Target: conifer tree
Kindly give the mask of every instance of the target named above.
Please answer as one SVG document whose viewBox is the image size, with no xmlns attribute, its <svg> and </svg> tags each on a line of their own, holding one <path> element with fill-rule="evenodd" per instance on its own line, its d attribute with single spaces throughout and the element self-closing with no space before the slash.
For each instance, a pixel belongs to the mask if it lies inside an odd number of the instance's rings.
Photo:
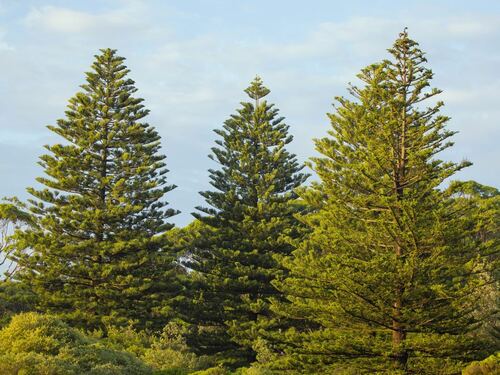
<svg viewBox="0 0 500 375">
<path fill-rule="evenodd" d="M 21 267 L 19 279 L 30 285 L 40 298 L 40 309 L 57 314 L 79 326 L 98 328 L 106 324 L 126 324 L 130 319 L 139 327 L 150 327 L 164 324 L 164 319 L 159 316 L 163 301 L 177 288 L 172 276 L 174 255 L 169 249 L 166 232 L 173 226 L 165 221 L 177 212 L 168 208 L 163 196 L 175 187 L 166 183 L 164 156 L 160 152 L 160 137 L 156 130 L 143 120 L 149 111 L 142 105 L 143 100 L 133 95 L 137 91 L 122 58 L 113 49 L 104 49 L 96 56 L 90 72 L 86 73 L 86 84 L 81 86 L 83 90 L 70 99 L 65 118 L 57 121 L 57 126 L 47 126 L 52 131 L 63 138 L 64 142 L 45 147 L 50 152 L 39 159 L 46 175 L 36 179 L 44 188 L 27 190 L 35 197 L 31 201 L 31 208 L 37 220 L 37 226 L 20 234 L 20 242 L 31 250 L 29 256 L 20 254 L 17 260 Z"/>
<path fill-rule="evenodd" d="M 483 185 L 475 181 L 453 181 L 445 191 L 454 202 L 456 208 L 465 211 L 464 220 L 468 220 L 467 228 L 473 232 L 476 238 L 484 249 L 486 256 L 482 262 L 477 265 L 476 271 L 485 283 L 485 287 L 476 291 L 477 295 L 475 301 L 476 316 L 483 319 L 482 324 L 478 326 L 476 333 L 486 340 L 490 342 L 491 354 L 495 352 L 494 348 L 499 346 L 500 338 L 500 266 L 499 262 L 500 246 L 500 191 L 495 187 Z"/>
<path fill-rule="evenodd" d="M 301 228 L 294 216 L 302 207 L 295 203 L 296 195 L 293 190 L 300 186 L 307 177 L 293 154 L 287 152 L 286 147 L 293 139 L 288 133 L 288 126 L 278 114 L 278 109 L 263 99 L 270 91 L 262 83 L 258 76 L 245 91 L 253 101 L 241 103 L 242 107 L 224 123 L 223 129 L 214 130 L 219 137 L 210 157 L 219 164 L 218 170 L 209 170 L 211 183 L 215 190 L 201 192 L 210 208 L 198 207 L 202 214 L 194 214 L 201 222 L 186 265 L 193 270 L 194 285 L 190 288 L 199 290 L 189 310 L 196 315 L 190 317 L 200 328 L 193 344 L 201 353 L 218 355 L 225 364 L 236 366 L 254 361 L 254 353 L 251 347 L 259 330 L 271 323 L 268 299 L 273 296 L 279 298 L 279 293 L 270 283 L 284 271 L 274 257 L 290 254 L 292 248 L 287 239 L 298 237 Z"/>
<path fill-rule="evenodd" d="M 314 170 L 321 179 L 302 195 L 313 211 L 303 218 L 311 230 L 310 234 L 284 263 L 289 271 L 287 278 L 274 284 L 287 295 L 288 303 L 275 303 L 271 308 L 282 315 L 311 321 L 319 326 L 316 330 L 291 329 L 270 334 L 262 357 L 276 368 L 292 373 L 366 373 L 415 374 L 458 373 L 462 361 L 467 362 L 476 356 L 481 346 L 470 333 L 482 318 L 474 314 L 476 292 L 484 284 L 475 271 L 487 252 L 470 227 L 468 213 L 440 189 L 445 180 L 471 163 L 454 163 L 438 160 L 438 153 L 452 145 L 449 139 L 454 133 L 446 129 L 448 117 L 438 114 L 444 103 L 431 99 L 441 92 L 429 87 L 434 73 L 425 66 L 426 58 L 416 42 L 410 39 L 405 29 L 389 51 L 391 59 L 364 68 L 358 76 L 363 86 L 350 86 L 351 100 L 338 97 L 335 113 L 329 115 L 331 126 L 328 136 L 316 141 L 316 149 L 322 155 L 312 159 Z"/>
</svg>

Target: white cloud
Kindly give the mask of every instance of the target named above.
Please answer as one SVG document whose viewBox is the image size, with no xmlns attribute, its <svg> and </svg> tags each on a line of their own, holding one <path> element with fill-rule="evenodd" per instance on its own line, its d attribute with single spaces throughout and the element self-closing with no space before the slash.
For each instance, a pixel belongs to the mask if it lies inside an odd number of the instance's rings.
<svg viewBox="0 0 500 375">
<path fill-rule="evenodd" d="M 99 13 L 93 13 L 55 6 L 45 6 L 32 8 L 24 18 L 24 24 L 31 28 L 63 33 L 101 33 L 107 31 L 118 29 L 134 29 L 140 27 L 146 27 L 146 17 L 143 17 L 147 8 L 143 6 L 140 2 L 128 2 L 124 7 L 111 11 Z"/>
<path fill-rule="evenodd" d="M 52 31 L 67 32 L 82 32 L 93 27 L 97 22 L 98 24 L 101 17 L 86 13 L 63 8 L 59 8 L 50 6 L 45 6 L 41 8 L 33 8 L 28 14 L 25 19 L 27 25 L 34 28 L 39 27 Z"/>
</svg>

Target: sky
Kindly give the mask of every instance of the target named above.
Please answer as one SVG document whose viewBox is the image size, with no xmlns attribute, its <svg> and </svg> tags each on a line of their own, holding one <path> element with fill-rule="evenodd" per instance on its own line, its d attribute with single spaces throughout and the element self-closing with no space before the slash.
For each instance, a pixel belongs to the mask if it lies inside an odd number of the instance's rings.
<svg viewBox="0 0 500 375">
<path fill-rule="evenodd" d="M 124 58 L 146 107 L 152 111 L 146 120 L 162 135 L 162 152 L 167 155 L 169 182 L 179 186 L 166 196 L 172 207 L 183 211 L 171 220 L 181 226 L 191 221 L 193 208 L 204 203 L 198 192 L 210 188 L 207 169 L 217 167 L 207 156 L 217 137 L 212 130 L 220 127 L 246 97 L 243 91 L 257 74 L 272 91 L 267 98 L 279 108 L 295 138 L 289 148 L 302 163 L 315 154 L 313 139 L 326 135 L 329 125 L 326 113 L 331 112 L 335 96 L 348 96 L 347 87 L 350 82 L 356 83 L 356 74 L 365 66 L 388 57 L 387 50 L 405 26 L 427 54 L 428 66 L 436 73 L 432 85 L 443 90 L 440 99 L 445 102 L 443 113 L 451 117 L 449 129 L 460 132 L 454 137 L 455 146 L 441 154 L 442 159 L 455 161 L 470 160 L 474 165 L 453 177 L 462 180 L 472 179 L 491 186 L 500 187 L 500 73 L 500 0 L 451 1 L 372 1 L 219 0 L 151 1 L 125 0 L 33 1 L 0 0 L 0 196 L 28 198 L 26 187 L 36 186 L 35 177 L 44 175 L 37 158 L 45 152 L 43 145 L 61 142 L 59 137 L 45 127 L 63 116 L 69 98 L 79 91 L 84 77 L 100 48 L 115 48 Z"/>
</svg>

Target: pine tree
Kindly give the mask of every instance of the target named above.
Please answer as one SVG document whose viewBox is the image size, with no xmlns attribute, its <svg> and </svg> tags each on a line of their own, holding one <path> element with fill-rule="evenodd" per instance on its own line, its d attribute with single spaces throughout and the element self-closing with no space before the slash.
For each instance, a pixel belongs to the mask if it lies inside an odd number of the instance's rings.
<svg viewBox="0 0 500 375">
<path fill-rule="evenodd" d="M 40 298 L 40 309 L 57 314 L 79 326 L 87 328 L 98 328 L 108 324 L 126 324 L 130 319 L 139 327 L 151 327 L 162 324 L 164 319 L 159 316 L 163 302 L 177 287 L 172 276 L 174 255 L 169 249 L 166 232 L 173 226 L 165 221 L 177 212 L 167 208 L 163 196 L 175 187 L 166 183 L 164 157 L 160 152 L 160 137 L 156 130 L 143 120 L 149 111 L 143 107 L 143 99 L 133 97 L 137 90 L 128 75 L 129 71 L 123 63 L 125 59 L 116 55 L 116 50 L 104 49 L 95 58 L 91 72 L 86 73 L 86 84 L 81 86 L 83 90 L 70 99 L 65 119 L 58 120 L 57 125 L 47 127 L 63 138 L 65 142 L 45 147 L 50 152 L 39 159 L 46 175 L 37 179 L 44 189 L 27 189 L 33 196 L 31 209 L 37 218 L 37 227 L 20 234 L 20 242 L 32 250 L 29 256 L 20 255 L 17 260 L 22 270 L 18 278 L 31 286 Z"/>
<path fill-rule="evenodd" d="M 489 342 L 490 354 L 494 354 L 500 340 L 500 267 L 499 263 L 500 243 L 500 191 L 494 187 L 483 185 L 475 181 L 453 181 L 445 191 L 455 203 L 456 208 L 465 211 L 466 228 L 471 231 L 480 243 L 486 256 L 483 261 L 476 266 L 476 271 L 485 283 L 485 287 L 477 290 L 475 302 L 476 316 L 482 320 L 482 324 L 478 326 L 476 333 Z"/>
<path fill-rule="evenodd" d="M 307 177 L 293 154 L 287 152 L 286 147 L 292 140 L 292 136 L 288 135 L 288 126 L 278 114 L 278 109 L 263 99 L 269 92 L 258 76 L 245 91 L 253 101 L 241 103 L 242 107 L 226 121 L 222 129 L 214 130 L 221 139 L 217 140 L 210 157 L 220 165 L 218 170 L 209 170 L 212 187 L 216 189 L 201 193 L 210 208 L 198 207 L 202 214 L 194 214 L 201 222 L 186 265 L 194 271 L 192 289 L 198 289 L 199 293 L 194 298 L 195 304 L 190 306 L 191 320 L 198 325 L 198 333 L 193 344 L 201 353 L 218 355 L 225 364 L 236 366 L 252 362 L 256 356 L 251 348 L 259 329 L 276 322 L 270 321 L 269 298 L 280 296 L 270 282 L 284 272 L 274 256 L 290 254 L 292 247 L 287 240 L 299 236 L 300 226 L 294 215 L 301 210 L 301 205 L 294 203 L 296 196 L 294 189 L 300 186 Z"/>
<path fill-rule="evenodd" d="M 284 263 L 289 271 L 287 279 L 274 283 L 287 297 L 289 303 L 276 303 L 271 307 L 282 315 L 310 321 L 318 325 L 318 329 L 277 331 L 267 339 L 266 355 L 272 366 L 291 373 L 388 373 L 449 374 L 458 372 L 462 362 L 476 357 L 480 345 L 470 333 L 479 320 L 474 314 L 474 292 L 484 284 L 474 270 L 486 253 L 468 223 L 468 214 L 439 187 L 454 173 L 470 164 L 443 162 L 437 158 L 439 152 L 451 146 L 450 138 L 454 133 L 446 129 L 447 117 L 439 114 L 443 102 L 425 105 L 441 91 L 429 88 L 433 73 L 425 66 L 426 58 L 416 42 L 410 39 L 405 29 L 389 51 L 391 58 L 363 69 L 358 76 L 364 86 L 350 86 L 351 100 L 339 96 L 335 113 L 329 115 L 331 126 L 328 136 L 316 141 L 316 149 L 322 155 L 312 159 L 314 169 L 320 179 L 303 196 L 313 211 L 303 218 L 311 230 L 310 234 Z"/>
</svg>

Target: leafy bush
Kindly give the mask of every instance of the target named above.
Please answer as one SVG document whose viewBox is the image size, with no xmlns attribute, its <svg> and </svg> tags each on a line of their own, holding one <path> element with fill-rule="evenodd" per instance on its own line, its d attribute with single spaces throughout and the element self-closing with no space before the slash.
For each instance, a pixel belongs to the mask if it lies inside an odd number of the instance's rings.
<svg viewBox="0 0 500 375">
<path fill-rule="evenodd" d="M 102 346 L 97 340 L 87 337 L 54 317 L 35 313 L 23 313 L 13 317 L 9 325 L 0 330 L 0 373 L 4 375 L 16 374 L 31 375 L 73 375 L 117 375 L 121 374 L 140 375 L 151 375 L 151 370 L 131 354 L 109 349 Z"/>
<path fill-rule="evenodd" d="M 222 367 L 212 367 L 204 370 L 193 372 L 192 375 L 230 375 L 230 374 L 227 370 Z"/>
<path fill-rule="evenodd" d="M 272 373 L 271 370 L 261 367 L 257 367 L 251 366 L 253 367 L 242 369 L 240 373 L 242 375 L 269 375 Z"/>
<path fill-rule="evenodd" d="M 253 367 L 248 368 L 240 368 L 232 372 L 222 367 L 213 367 L 203 370 L 192 373 L 190 375 L 270 375 L 271 371 L 265 368 L 261 367 Z"/>
<path fill-rule="evenodd" d="M 196 357 L 194 353 L 190 352 L 183 336 L 182 327 L 174 323 L 169 323 L 163 330 L 160 336 L 153 339 L 150 347 L 145 352 L 142 358 L 148 365 L 155 369 L 162 369 L 173 368 L 184 369 L 192 371 L 206 366 Z"/>
<path fill-rule="evenodd" d="M 469 365 L 462 371 L 462 375 L 491 375 L 500 374 L 500 353 L 496 353 L 496 354 L 489 357 L 482 361 L 473 362 Z"/>
<path fill-rule="evenodd" d="M 198 357 L 189 350 L 184 337 L 185 329 L 179 324 L 172 322 L 165 326 L 160 335 L 149 335 L 143 332 L 137 332 L 133 328 L 129 327 L 122 328 L 118 327 L 109 327 L 107 331 L 107 337 L 101 339 L 107 347 L 132 353 L 157 372 L 154 373 L 160 375 L 184 375 L 200 369 L 209 367 L 211 364 L 209 358 L 204 356 Z"/>
<path fill-rule="evenodd" d="M 111 326 L 107 328 L 105 337 L 101 331 L 93 333 L 93 336 L 100 340 L 106 347 L 116 350 L 132 353 L 139 358 L 143 356 L 146 351 L 151 345 L 152 337 L 145 332 L 139 332 L 132 328 L 132 326 L 124 327 L 119 327 Z"/>
</svg>

